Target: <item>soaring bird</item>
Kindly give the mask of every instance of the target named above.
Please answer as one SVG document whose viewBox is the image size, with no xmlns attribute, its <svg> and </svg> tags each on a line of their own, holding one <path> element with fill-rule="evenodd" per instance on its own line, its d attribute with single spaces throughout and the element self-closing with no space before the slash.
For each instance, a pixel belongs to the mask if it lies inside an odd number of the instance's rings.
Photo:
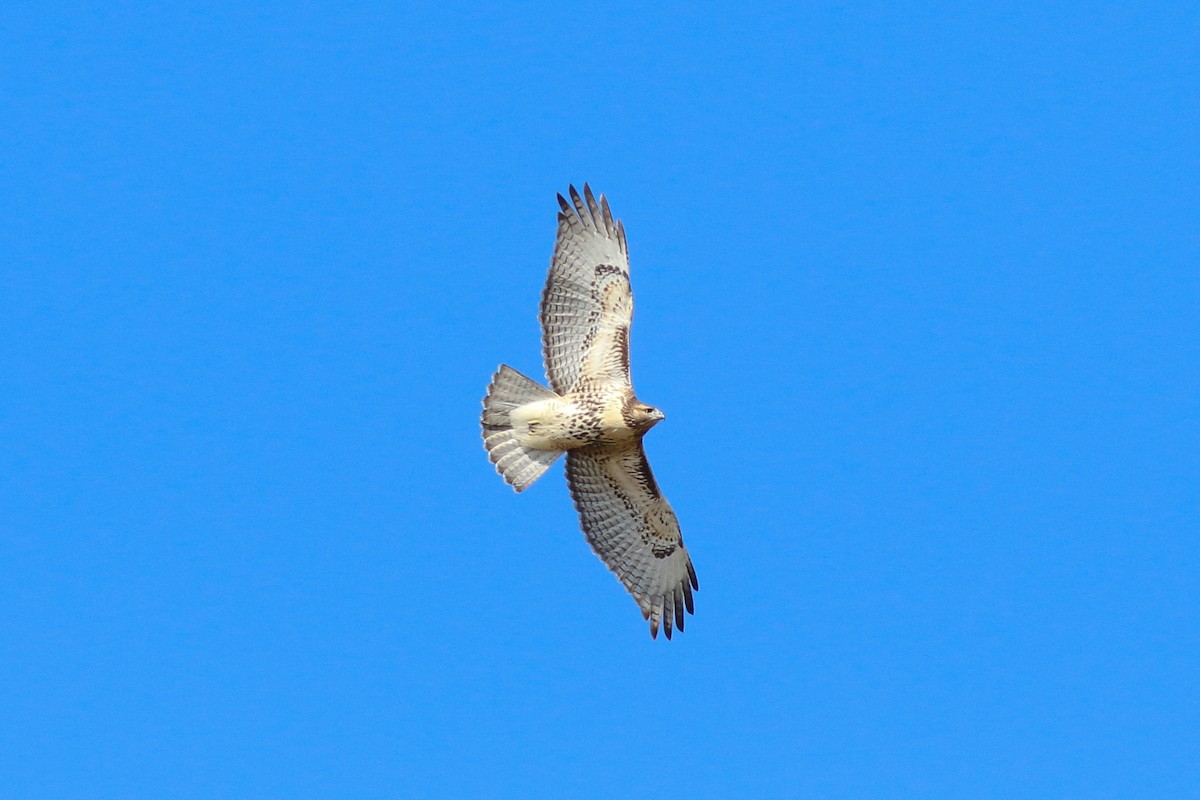
<svg viewBox="0 0 1200 800">
<path fill-rule="evenodd" d="M 683 631 L 686 611 L 693 614 L 693 592 L 699 584 L 675 514 L 654 479 L 643 446 L 643 436 L 666 415 L 635 397 L 630 376 L 629 337 L 633 307 L 626 237 L 623 224 L 614 218 L 604 194 L 597 200 L 586 183 L 582 197 L 571 185 L 568 202 L 560 193 L 557 238 L 540 307 L 544 362 L 551 389 L 502 364 L 494 375 L 483 401 L 481 420 L 484 445 L 499 474 L 519 493 L 530 486 L 565 452 L 567 481 L 588 543 L 638 603 L 655 639 L 661 626 L 670 640 L 673 627 Z"/>
</svg>

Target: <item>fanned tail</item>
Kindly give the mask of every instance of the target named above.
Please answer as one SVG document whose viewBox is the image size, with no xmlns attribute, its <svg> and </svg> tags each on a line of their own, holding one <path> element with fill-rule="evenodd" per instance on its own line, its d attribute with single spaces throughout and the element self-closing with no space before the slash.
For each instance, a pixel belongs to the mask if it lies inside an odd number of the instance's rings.
<svg viewBox="0 0 1200 800">
<path fill-rule="evenodd" d="M 484 445 L 499 474 L 519 493 L 533 484 L 553 463 L 562 452 L 552 450 L 543 450 L 522 446 L 510 420 L 510 412 L 527 403 L 557 397 L 555 393 L 506 365 L 501 365 L 493 377 L 483 401 L 481 422 Z"/>
</svg>

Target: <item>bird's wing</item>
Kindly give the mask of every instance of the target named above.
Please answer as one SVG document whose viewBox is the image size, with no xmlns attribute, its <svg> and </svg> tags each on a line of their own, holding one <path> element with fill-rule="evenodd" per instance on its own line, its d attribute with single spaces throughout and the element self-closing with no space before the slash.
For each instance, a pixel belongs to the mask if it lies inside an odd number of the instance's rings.
<svg viewBox="0 0 1200 800">
<path fill-rule="evenodd" d="M 640 442 L 620 451 L 573 450 L 568 452 L 566 472 L 574 503 L 580 515 L 583 530 L 591 547 L 633 596 L 650 624 L 651 636 L 656 637 L 661 623 L 669 640 L 674 626 L 683 631 L 686 612 L 693 613 L 693 590 L 699 588 L 696 575 L 684 543 L 676 516 L 659 490 Z"/>
<path fill-rule="evenodd" d="M 545 365 L 551 387 L 560 394 L 569 393 L 581 376 L 613 385 L 629 386 L 629 335 L 633 306 L 626 238 L 621 222 L 614 219 L 604 195 L 597 201 L 586 183 L 582 198 L 572 185 L 569 190 L 570 201 L 559 194 L 558 234 L 540 309 Z"/>
</svg>

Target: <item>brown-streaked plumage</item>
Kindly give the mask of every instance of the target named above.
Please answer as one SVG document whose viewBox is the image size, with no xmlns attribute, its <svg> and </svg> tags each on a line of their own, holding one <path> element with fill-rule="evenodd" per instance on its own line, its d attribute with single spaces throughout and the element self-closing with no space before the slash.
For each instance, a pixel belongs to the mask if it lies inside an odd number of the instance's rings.
<svg viewBox="0 0 1200 800">
<path fill-rule="evenodd" d="M 559 194 L 558 235 L 540 307 L 544 359 L 551 390 L 502 364 L 488 387 L 481 419 L 485 449 L 500 474 L 519 493 L 536 481 L 564 451 L 567 455 L 566 476 L 584 534 L 592 548 L 636 600 L 655 638 L 661 625 L 669 640 L 674 628 L 684 629 L 685 613 L 693 613 L 693 594 L 698 582 L 675 515 L 652 474 L 642 443 L 645 433 L 664 417 L 661 411 L 638 400 L 632 388 L 629 365 L 629 336 L 633 307 L 627 244 L 623 224 L 614 218 L 603 194 L 597 200 L 586 183 L 582 196 L 571 186 L 568 199 Z"/>
</svg>

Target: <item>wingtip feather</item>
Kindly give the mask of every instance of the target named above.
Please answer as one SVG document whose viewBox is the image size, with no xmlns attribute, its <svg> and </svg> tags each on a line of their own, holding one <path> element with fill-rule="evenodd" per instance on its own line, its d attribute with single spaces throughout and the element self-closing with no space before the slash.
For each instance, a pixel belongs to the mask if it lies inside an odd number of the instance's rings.
<svg viewBox="0 0 1200 800">
<path fill-rule="evenodd" d="M 584 187 L 584 195 L 587 207 L 594 224 L 598 220 L 602 220 L 602 215 L 594 195 L 589 185 L 585 182 Z"/>
<path fill-rule="evenodd" d="M 570 198 L 575 208 L 580 213 L 581 217 L 585 207 L 582 199 L 579 193 L 572 183 L 569 187 L 569 192 Z"/>
<path fill-rule="evenodd" d="M 628 248 L 623 223 L 614 216 L 605 194 L 595 195 L 588 182 L 584 182 L 582 193 L 573 184 L 569 184 L 566 198 L 560 192 L 556 196 L 560 210 L 558 215 L 559 223 L 571 223 L 572 218 L 576 218 L 586 226 L 594 230 L 605 233 L 608 237 L 616 240 L 621 252 L 627 256 Z"/>
<path fill-rule="evenodd" d="M 616 223 L 605 195 L 601 194 L 599 198 L 599 202 L 601 214 L 600 215 L 605 227 L 606 231 L 610 237 L 616 237 L 620 241 L 620 236 L 617 230 Z"/>
</svg>

